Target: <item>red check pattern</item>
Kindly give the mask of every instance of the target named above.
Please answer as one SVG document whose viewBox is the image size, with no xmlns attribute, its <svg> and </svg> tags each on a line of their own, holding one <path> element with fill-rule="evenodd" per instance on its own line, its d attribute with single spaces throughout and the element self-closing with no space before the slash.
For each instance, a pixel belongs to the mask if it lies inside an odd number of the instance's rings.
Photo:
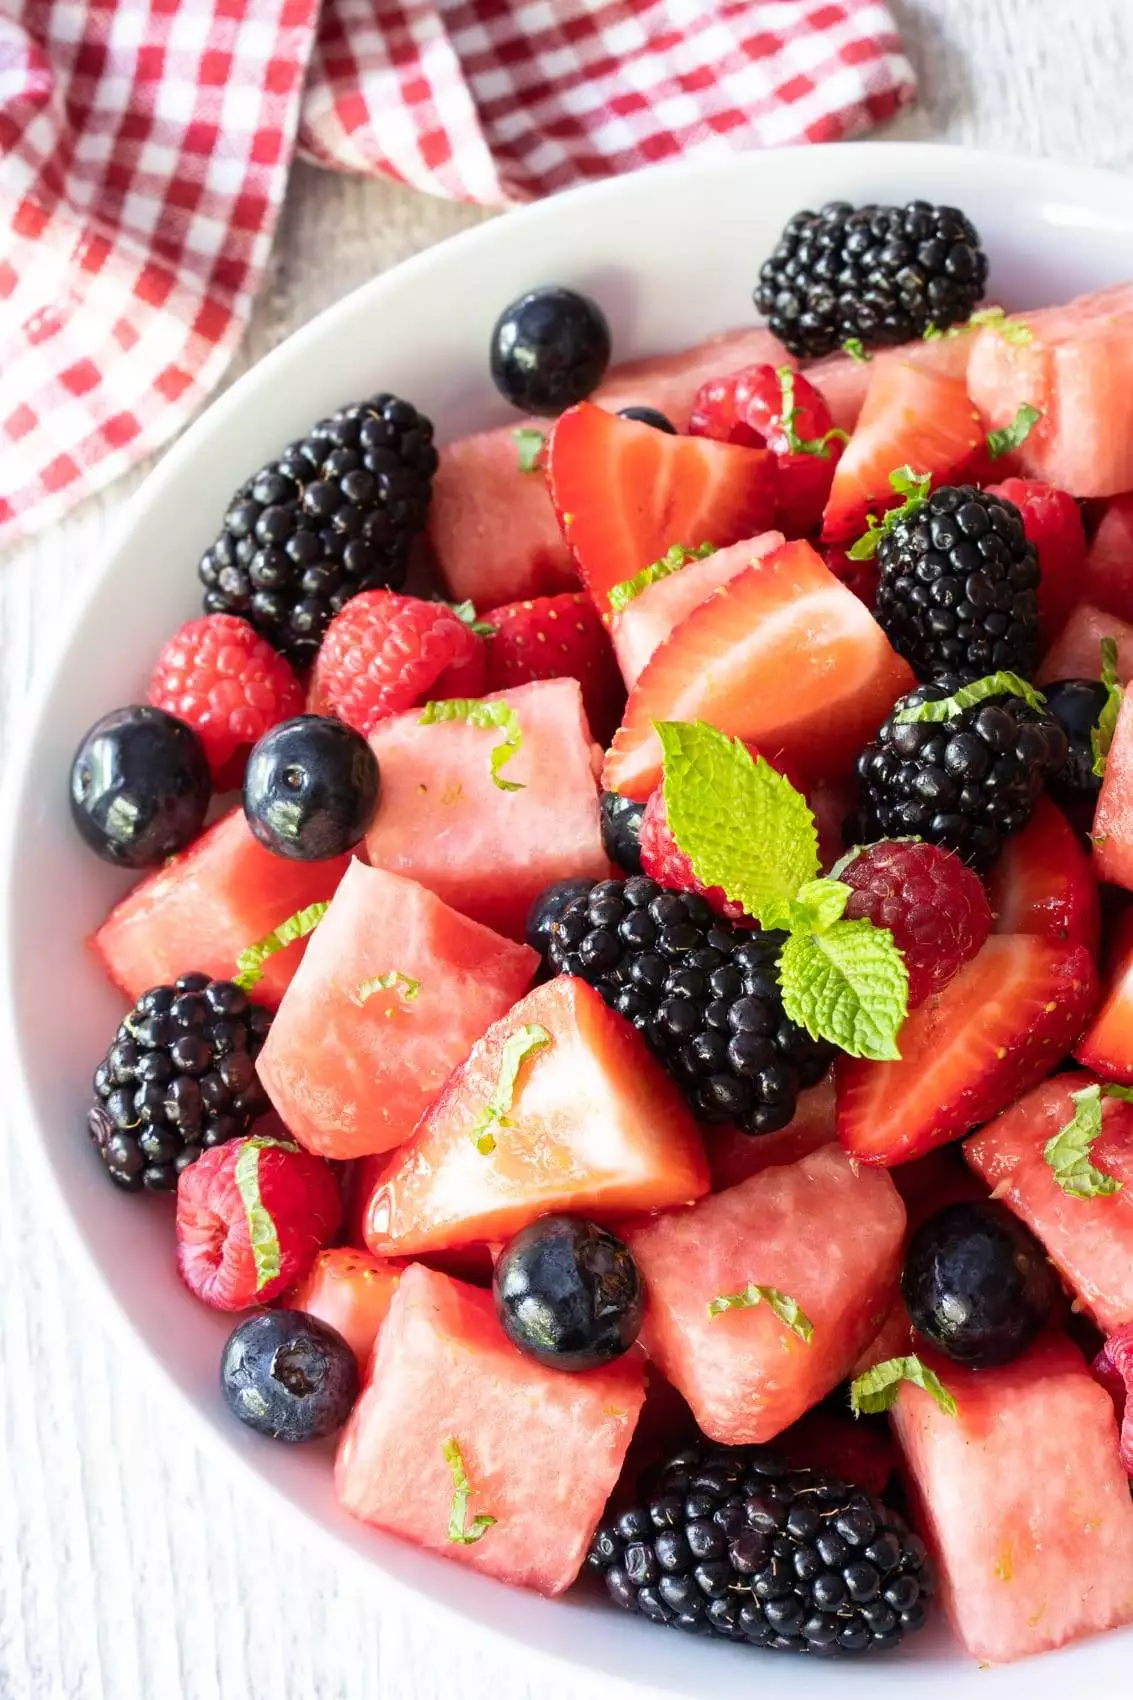
<svg viewBox="0 0 1133 1700">
<path fill-rule="evenodd" d="M 262 284 L 295 148 L 329 168 L 388 175 L 432 193 L 494 205 L 521 201 L 671 157 L 856 135 L 912 98 L 914 79 L 885 5 L 873 0 L 327 0 L 242 0 L 0 0 L 0 547 L 55 521 L 78 500 L 102 488 L 177 432 L 221 379 Z"/>
</svg>

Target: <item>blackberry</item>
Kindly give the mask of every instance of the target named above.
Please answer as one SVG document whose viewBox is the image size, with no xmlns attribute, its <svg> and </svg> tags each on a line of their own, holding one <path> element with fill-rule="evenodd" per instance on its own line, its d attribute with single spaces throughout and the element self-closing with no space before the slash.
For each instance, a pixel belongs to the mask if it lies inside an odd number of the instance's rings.
<svg viewBox="0 0 1133 1700">
<path fill-rule="evenodd" d="M 766 1448 L 703 1445 L 678 1454 L 653 1475 L 646 1498 L 597 1531 L 588 1554 L 588 1567 L 601 1575 L 614 1602 L 657 1623 L 772 1650 L 838 1657 L 890 1650 L 927 1621 L 934 1591 L 934 1576 L 922 1541 L 895 1511 L 870 1494 L 822 1472 L 791 1468 Z"/>
<path fill-rule="evenodd" d="M 784 1127 L 794 1115 L 798 1092 L 822 1079 L 835 1053 L 826 1042 L 814 1040 L 785 1015 L 778 980 L 778 959 L 785 934 L 750 930 L 717 916 L 698 893 L 669 891 L 641 874 L 624 881 L 602 881 L 567 906 L 552 927 L 548 951 L 553 969 L 586 979 L 613 1009 L 632 1021 L 683 1088 L 695 1116 L 708 1123 L 732 1122 L 751 1135 L 769 1133 Z"/>
<path fill-rule="evenodd" d="M 271 1107 L 254 1067 L 272 1021 L 270 1011 L 253 1003 L 237 985 L 194 973 L 181 976 L 173 986 L 160 986 L 145 993 L 121 1023 L 111 1047 L 93 1077 L 96 1100 L 88 1115 L 88 1129 L 111 1179 L 126 1191 L 173 1191 L 179 1176 L 203 1151 L 244 1134 Z"/>
<path fill-rule="evenodd" d="M 976 870 L 986 870 L 996 858 L 1004 840 L 1027 825 L 1048 778 L 1062 768 L 1068 749 L 1065 731 L 1050 714 L 1030 708 L 1021 697 L 1006 693 L 987 697 L 945 721 L 898 722 L 901 710 L 949 697 L 962 687 L 962 679 L 946 675 L 901 697 L 876 737 L 857 760 L 860 789 L 858 812 L 846 826 L 849 840 L 868 844 L 883 838 L 916 836 L 955 852 Z"/>
<path fill-rule="evenodd" d="M 976 230 L 961 211 L 916 200 L 903 207 L 830 203 L 817 212 L 801 211 L 788 222 L 774 251 L 762 266 L 754 302 L 790 352 L 800 357 L 825 355 L 852 338 L 867 346 L 893 345 L 921 337 L 930 326 L 942 329 L 967 319 L 983 295 L 989 267 Z"/>
<path fill-rule="evenodd" d="M 204 611 L 241 614 L 278 649 L 300 667 L 312 660 L 329 620 L 357 592 L 377 588 L 399 589 L 404 582 L 411 545 L 425 524 L 437 462 L 432 423 L 405 400 L 383 393 L 335 412 L 250 478 L 233 496 L 219 536 L 201 558 L 198 572 L 205 589 Z"/>
<path fill-rule="evenodd" d="M 877 552 L 879 579 L 874 613 L 895 648 L 924 680 L 947 672 L 976 680 L 1003 669 L 1030 678 L 1039 653 L 1038 592 L 1040 573 L 1035 546 L 1027 539 L 1019 509 L 1009 500 L 969 486 L 943 486 L 881 538 Z"/>
</svg>

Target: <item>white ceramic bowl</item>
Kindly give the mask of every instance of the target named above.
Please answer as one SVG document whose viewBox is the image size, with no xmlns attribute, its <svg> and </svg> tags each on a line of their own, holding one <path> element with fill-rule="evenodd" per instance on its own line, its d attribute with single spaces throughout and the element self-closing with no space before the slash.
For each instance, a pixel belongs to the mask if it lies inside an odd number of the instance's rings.
<svg viewBox="0 0 1133 1700">
<path fill-rule="evenodd" d="M 890 144 L 787 150 L 659 169 L 566 195 L 461 235 L 364 286 L 290 339 L 208 410 L 163 461 L 130 505 L 113 548 L 88 578 L 66 642 L 42 681 L 0 817 L 9 824 L 0 862 L 0 1027 L 14 1053 L 4 1077 L 23 1142 L 39 1148 L 64 1238 L 122 1333 L 191 1407 L 202 1442 L 273 1492 L 280 1516 L 300 1520 L 344 1554 L 373 1567 L 375 1584 L 396 1581 L 535 1650 L 679 1695 L 804 1700 L 875 1700 L 913 1682 L 921 1696 L 1046 1700 L 1090 1690 L 1100 1700 L 1127 1696 L 1133 1632 L 1109 1636 L 1023 1666 L 982 1673 L 937 1631 L 889 1659 L 842 1667 L 779 1659 L 662 1632 L 593 1601 L 542 1602 L 352 1523 L 335 1507 L 327 1452 L 277 1447 L 242 1430 L 223 1409 L 217 1387 L 218 1354 L 230 1322 L 198 1305 L 180 1285 L 172 1264 L 169 1213 L 115 1193 L 92 1159 L 83 1125 L 92 1072 L 123 1009 L 82 945 L 127 881 L 84 849 L 68 820 L 68 762 L 86 726 L 103 711 L 143 695 L 151 662 L 165 637 L 200 608 L 195 566 L 238 482 L 323 413 L 380 387 L 407 394 L 437 422 L 442 440 L 508 417 L 487 372 L 488 333 L 502 305 L 531 285 L 565 281 L 595 295 L 609 315 L 618 359 L 671 350 L 752 318 L 751 291 L 760 261 L 793 211 L 830 200 L 901 202 L 916 196 L 960 205 L 974 218 L 990 254 L 993 297 L 1013 309 L 1044 304 L 1133 275 L 1133 180 L 1054 164 L 936 147 Z"/>
</svg>

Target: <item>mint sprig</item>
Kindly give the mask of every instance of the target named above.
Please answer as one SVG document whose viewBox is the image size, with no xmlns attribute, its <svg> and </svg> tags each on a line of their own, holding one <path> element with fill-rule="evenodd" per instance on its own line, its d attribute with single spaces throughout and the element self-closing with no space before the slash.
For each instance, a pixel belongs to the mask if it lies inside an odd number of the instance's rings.
<svg viewBox="0 0 1133 1700">
<path fill-rule="evenodd" d="M 511 1126 L 507 1116 L 513 1105 L 517 1080 L 521 1066 L 530 1057 L 552 1044 L 551 1034 L 539 1024 L 525 1024 L 509 1035 L 503 1046 L 497 1083 L 485 1107 L 477 1116 L 470 1131 L 470 1137 L 481 1155 L 490 1155 L 496 1148 L 495 1130 Z"/>
<path fill-rule="evenodd" d="M 935 1373 L 924 1365 L 916 1354 L 883 1361 L 853 1380 L 850 1391 L 851 1408 L 855 1416 L 881 1413 L 890 1409 L 896 1401 L 902 1383 L 907 1382 L 929 1393 L 944 1414 L 955 1417 L 957 1410 L 956 1401 Z"/>
<path fill-rule="evenodd" d="M 852 337 L 845 340 L 841 345 L 844 352 L 856 363 L 868 363 L 873 357 L 865 350 L 861 338 Z"/>
<path fill-rule="evenodd" d="M 812 1341 L 814 1330 L 813 1325 L 796 1300 L 773 1287 L 748 1283 L 741 1291 L 715 1297 L 707 1304 L 707 1314 L 711 1320 L 731 1310 L 750 1308 L 766 1303 L 778 1319 L 792 1332 L 806 1343 Z"/>
<path fill-rule="evenodd" d="M 254 1136 L 245 1140 L 238 1154 L 234 1170 L 234 1180 L 244 1208 L 256 1279 L 256 1293 L 260 1292 L 280 1274 L 282 1256 L 276 1223 L 263 1201 L 259 1179 L 260 1158 L 263 1151 L 272 1148 L 295 1153 L 299 1148 L 295 1143 L 261 1136 Z"/>
<path fill-rule="evenodd" d="M 474 604 L 469 599 L 461 602 L 447 604 L 455 616 L 475 634 L 486 637 L 495 635 L 497 628 L 489 623 L 479 619 Z"/>
<path fill-rule="evenodd" d="M 1113 637 L 1104 637 L 1100 643 L 1101 661 L 1099 678 L 1107 693 L 1095 727 L 1091 732 L 1092 772 L 1095 777 L 1103 778 L 1106 770 L 1106 759 L 1111 746 L 1124 693 L 1117 676 L 1117 643 Z"/>
<path fill-rule="evenodd" d="M 1034 426 L 1042 418 L 1042 411 L 1027 403 L 1021 403 L 1011 424 L 1000 429 L 989 431 L 986 438 L 988 452 L 991 459 L 997 459 L 1019 446 L 1026 440 Z"/>
<path fill-rule="evenodd" d="M 930 723 L 945 723 L 956 718 L 967 709 L 993 697 L 1012 695 L 1020 697 L 1032 710 L 1041 711 L 1045 706 L 1045 697 L 1028 682 L 1014 673 L 1001 671 L 964 685 L 950 697 L 903 708 L 895 715 L 897 724 Z"/>
<path fill-rule="evenodd" d="M 1096 1082 L 1070 1095 L 1075 1108 L 1073 1116 L 1044 1146 L 1043 1156 L 1059 1188 L 1067 1195 L 1082 1199 L 1113 1195 L 1122 1190 L 1123 1183 L 1095 1167 L 1091 1159 L 1092 1146 L 1102 1133 L 1102 1101 L 1105 1096 L 1133 1103 L 1133 1089 L 1108 1082 Z"/>
<path fill-rule="evenodd" d="M 849 434 L 840 428 L 833 427 L 820 438 L 812 439 L 802 439 L 795 429 L 794 422 L 802 410 L 795 402 L 795 370 L 787 364 L 776 369 L 781 395 L 781 410 L 778 422 L 786 437 L 788 452 L 801 453 L 825 459 L 830 458 L 830 444 L 834 441 L 849 442 Z"/>
<path fill-rule="evenodd" d="M 371 998 L 382 991 L 396 990 L 403 1002 L 412 1002 L 418 997 L 421 989 L 420 982 L 395 970 L 391 970 L 386 973 L 362 981 L 355 990 L 354 999 L 359 1005 L 363 1005 Z"/>
<path fill-rule="evenodd" d="M 895 494 L 904 498 L 901 504 L 890 509 L 880 518 L 872 513 L 867 514 L 867 531 L 847 551 L 848 558 L 855 560 L 871 559 L 876 553 L 880 541 L 889 534 L 899 522 L 912 516 L 927 502 L 932 480 L 930 474 L 918 475 L 911 466 L 905 465 L 889 473 L 889 483 Z"/>
<path fill-rule="evenodd" d="M 673 544 L 663 557 L 644 568 L 636 574 L 613 585 L 607 594 L 612 612 L 620 613 L 647 588 L 681 570 L 691 561 L 706 558 L 715 552 L 715 545 L 705 542 L 695 547 Z"/>
<path fill-rule="evenodd" d="M 442 1444 L 442 1453 L 450 1468 L 454 1488 L 447 1534 L 450 1542 L 466 1546 L 474 1544 L 498 1522 L 495 1517 L 485 1513 L 479 1514 L 468 1524 L 467 1512 L 471 1489 L 461 1451 L 456 1439 L 450 1436 Z"/>
<path fill-rule="evenodd" d="M 490 755 L 490 770 L 494 784 L 501 790 L 512 792 L 525 788 L 524 784 L 499 777 L 501 770 L 522 747 L 523 738 L 519 719 L 512 705 L 499 701 L 485 701 L 478 699 L 450 699 L 429 702 L 420 717 L 419 724 L 424 725 L 457 722 L 464 722 L 479 730 L 501 730 L 505 736 L 493 748 Z"/>
<path fill-rule="evenodd" d="M 779 969 L 784 1013 L 813 1037 L 827 1039 L 852 1056 L 881 1061 L 901 1058 L 895 1037 L 908 1009 L 908 976 L 904 959 L 890 932 L 865 919 L 838 922 L 821 930 L 790 932 L 781 952 Z"/>
<path fill-rule="evenodd" d="M 233 982 L 247 992 L 251 991 L 263 980 L 264 965 L 269 958 L 290 944 L 304 938 L 318 926 L 329 907 L 329 901 L 319 901 L 288 917 L 262 939 L 242 951 L 237 959 Z"/>
<path fill-rule="evenodd" d="M 526 473 L 539 471 L 541 457 L 546 439 L 545 433 L 533 427 L 517 427 L 512 433 L 517 445 L 520 470 Z"/>
</svg>

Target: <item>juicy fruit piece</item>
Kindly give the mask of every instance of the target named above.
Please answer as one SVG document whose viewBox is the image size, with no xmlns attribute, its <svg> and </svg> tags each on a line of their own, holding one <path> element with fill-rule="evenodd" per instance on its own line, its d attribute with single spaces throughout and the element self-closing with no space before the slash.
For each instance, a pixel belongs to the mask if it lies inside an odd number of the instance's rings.
<svg viewBox="0 0 1133 1700">
<path fill-rule="evenodd" d="M 993 935 L 944 991 L 910 1014 L 898 1036 L 902 1060 L 882 1063 L 841 1057 L 836 1065 L 838 1134 L 844 1149 L 862 1164 L 894 1164 L 909 1161 L 972 1130 L 1037 1083 L 1072 1046 L 1095 1007 L 1098 976 L 1086 949 L 1029 935 Z"/>
<path fill-rule="evenodd" d="M 1133 919 L 1127 911 L 1119 920 L 1116 926 L 1099 1009 L 1075 1048 L 1075 1057 L 1084 1066 L 1107 1078 L 1133 1085 Z"/>
<path fill-rule="evenodd" d="M 984 432 L 962 380 L 946 377 L 926 367 L 894 361 L 877 364 L 853 435 L 837 464 L 823 522 L 822 535 L 829 542 L 851 541 L 865 533 L 868 513 L 880 514 L 902 500 L 890 484 L 890 473 L 906 465 L 917 475 L 931 475 L 933 487 L 956 483 L 984 442 Z"/>
<path fill-rule="evenodd" d="M 706 1145 L 714 1193 L 734 1186 L 769 1167 L 793 1163 L 836 1139 L 834 1085 L 832 1070 L 816 1085 L 799 1093 L 795 1114 L 789 1123 L 778 1131 L 755 1138 L 739 1129 L 726 1125 L 714 1129 Z"/>
<path fill-rule="evenodd" d="M 1072 1120 L 1075 1110 L 1072 1094 L 1097 1083 L 1094 1076 L 1070 1072 L 1044 1082 L 964 1142 L 964 1155 L 969 1165 L 1015 1215 L 1025 1222 L 1042 1243 L 1050 1259 L 1099 1326 L 1108 1331 L 1133 1321 L 1133 1106 L 1116 1099 L 1102 1097 L 1102 1132 L 1090 1148 L 1090 1163 L 1123 1183 L 1121 1192 L 1086 1199 L 1063 1192 L 1043 1154 L 1045 1146 Z"/>
<path fill-rule="evenodd" d="M 1133 685 L 1124 687 L 1123 699 L 1106 762 L 1091 833 L 1094 849 L 1094 861 L 1099 879 L 1133 890 Z"/>
<path fill-rule="evenodd" d="M 504 308 L 491 334 L 490 367 L 494 384 L 507 401 L 530 412 L 553 416 L 592 393 L 603 377 L 611 355 L 610 329 L 601 308 L 589 297 L 562 286 L 548 286 L 528 292 Z"/>
<path fill-rule="evenodd" d="M 446 694 L 480 695 L 486 687 L 482 639 L 444 603 L 431 602 L 385 590 L 373 590 L 356 595 L 331 621 L 318 652 L 311 675 L 311 699 L 319 713 L 332 715 L 367 737 L 379 720 L 442 693 L 432 688 L 452 670 L 480 666 L 463 691 L 451 690 Z"/>
<path fill-rule="evenodd" d="M 625 695 L 611 643 L 595 605 L 586 594 L 578 592 L 527 600 L 492 609 L 481 616 L 495 631 L 486 641 L 488 691 L 502 691 L 535 681 L 563 677 L 576 678 L 581 686 L 586 716 L 597 740 L 604 744 L 612 734 L 624 705 Z"/>
<path fill-rule="evenodd" d="M 662 1209 L 689 1202 L 708 1190 L 708 1171 L 699 1135 L 678 1091 L 629 1024 L 606 1008 L 598 994 L 580 981 L 563 976 L 532 991 L 483 1035 L 422 1119 L 413 1139 L 400 1150 L 370 1199 L 365 1228 L 367 1244 L 378 1256 L 401 1255 L 508 1237 L 542 1215 L 557 1210 L 579 1211 L 609 1222 L 628 1212 Z M 508 1040 L 530 1024 L 551 1041 L 521 1061 L 505 1118 L 491 1128 L 495 1148 L 481 1150 L 480 1123 L 500 1083 Z"/>
<path fill-rule="evenodd" d="M 265 1046 L 259 1060 L 260 1077 L 277 1111 L 295 1139 L 321 1156 L 345 1160 L 386 1151 L 406 1140 L 423 1112 L 476 1039 L 522 995 L 538 966 L 535 953 L 460 915 L 418 884 L 354 860 L 349 867 L 279 1008 L 274 1043 Z"/>
<path fill-rule="evenodd" d="M 240 809 L 235 809 L 205 832 L 195 844 L 137 885 L 114 909 L 89 942 L 110 978 L 133 1002 L 152 986 L 170 983 L 187 971 L 198 970 L 215 979 L 228 979 L 236 970 L 237 958 L 292 915 L 331 897 L 349 861 L 345 856 L 315 863 L 294 862 L 274 855 L 255 840 Z M 255 1001 L 275 1010 L 307 946 L 301 939 L 265 961 Z"/>
<path fill-rule="evenodd" d="M 859 600 L 838 582 L 808 543 L 792 543 L 749 568 L 694 610 L 650 659 L 631 692 L 622 725 L 607 756 L 602 777 L 604 787 L 644 801 L 661 777 L 661 751 L 654 720 L 704 720 L 730 735 L 756 744 L 771 762 L 822 779 L 845 769 L 880 723 L 895 699 L 911 687 L 913 676 Z"/>
<path fill-rule="evenodd" d="M 1005 340 L 993 327 L 981 330 L 972 345 L 967 384 L 973 401 L 990 428 L 1009 426 L 1022 404 L 1032 405 L 1043 415 L 1014 453 L 1026 476 L 1045 480 L 1079 498 L 1110 496 L 1133 488 L 1133 432 L 1125 413 L 1126 398 L 1133 390 L 1133 290 L 1126 284 L 1044 310 L 1027 312 L 1021 321 L 1031 333 L 1028 341 Z"/>
<path fill-rule="evenodd" d="M 864 919 L 889 930 L 904 957 L 908 976 L 908 1008 L 913 1008 L 946 986 L 964 964 L 977 954 L 992 929 L 992 913 L 980 879 L 954 855 L 930 843 L 884 841 L 857 851 L 838 872 L 838 880 L 852 889 L 843 916 L 851 920 Z"/>
<path fill-rule="evenodd" d="M 587 1371 L 622 1356 L 636 1342 L 644 1310 L 644 1293 L 639 1272 L 625 1244 L 605 1228 L 582 1217 L 545 1216 L 524 1229 L 504 1246 L 494 1268 L 493 1293 L 499 1323 L 515 1348 L 551 1368 L 567 1371 Z"/>
<path fill-rule="evenodd" d="M 769 1169 L 692 1207 L 625 1230 L 625 1237 L 641 1270 L 648 1295 L 642 1343 L 663 1374 L 685 1396 L 703 1432 L 714 1439 L 735 1444 L 766 1441 L 792 1423 L 840 1381 L 876 1331 L 895 1293 L 905 1224 L 905 1210 L 889 1178 L 869 1169 L 857 1173 L 842 1152 L 828 1146 L 789 1166 Z M 712 1300 L 741 1293 L 751 1285 L 774 1289 L 799 1307 L 813 1333 L 803 1339 L 764 1302 L 710 1316 Z"/>
<path fill-rule="evenodd" d="M 1116 675 L 1119 683 L 1126 684 L 1133 678 L 1133 625 L 1086 602 L 1080 602 L 1070 615 L 1062 631 L 1043 660 L 1036 675 L 1036 683 L 1041 688 L 1058 681 L 1075 680 L 1097 680 L 1100 675 L 1102 638 L 1111 637 L 1116 645 Z"/>
<path fill-rule="evenodd" d="M 612 863 L 629 875 L 641 874 L 640 845 L 640 831 L 645 805 L 611 792 L 602 792 L 600 799 L 601 827 L 603 846 Z"/>
<path fill-rule="evenodd" d="M 628 362 L 614 368 L 592 398 L 613 413 L 629 405 L 646 403 L 664 413 L 680 432 L 688 431 L 691 411 L 700 387 L 713 377 L 756 363 L 783 364 L 787 357 L 783 344 L 763 326 L 748 324 L 741 328 L 718 334 L 684 351 Z"/>
<path fill-rule="evenodd" d="M 336 719 L 315 715 L 302 715 L 276 726 L 259 741 L 248 759 L 243 792 L 244 813 L 254 836 L 275 855 L 301 861 L 319 861 L 342 856 L 362 839 L 375 813 L 380 793 L 380 773 L 372 751 L 361 734 Z"/>
<path fill-rule="evenodd" d="M 965 378 L 972 331 L 965 330 L 961 335 L 928 340 L 917 339 L 889 349 L 875 351 L 869 359 L 856 359 L 847 352 L 839 352 L 807 364 L 805 370 L 808 379 L 822 394 L 831 413 L 834 425 L 853 433 L 876 369 L 887 364 L 902 363 L 926 367 L 945 377 L 961 380 Z"/>
<path fill-rule="evenodd" d="M 991 1201 L 978 1204 L 959 1203 L 943 1208 L 920 1225 L 909 1244 L 902 1276 L 902 1293 L 913 1326 L 951 1360 L 974 1369 L 986 1369 L 1013 1361 L 1025 1351 L 1050 1321 L 1057 1289 L 1040 1244 L 1006 1209 Z"/>
<path fill-rule="evenodd" d="M 1032 934 L 1085 947 L 1096 958 L 1101 927 L 1096 875 L 1090 857 L 1062 811 L 1047 797 L 1040 797 L 1029 825 L 1008 841 L 986 879 L 996 933 Z"/>
<path fill-rule="evenodd" d="M 74 756 L 70 774 L 71 819 L 85 843 L 103 859 L 123 868 L 152 868 L 193 841 L 202 828 L 211 797 L 209 768 L 203 744 L 191 726 L 152 706 L 136 705 L 106 713 L 88 729 Z"/>
<path fill-rule="evenodd" d="M 1109 1337 L 1091 1367 L 1092 1375 L 1110 1395 L 1121 1427 L 1119 1457 L 1127 1476 L 1133 1477 L 1133 1409 L 1130 1405 L 1130 1398 L 1133 1393 L 1133 1327 L 1126 1325 Z"/>
<path fill-rule="evenodd" d="M 310 1315 L 338 1333 L 352 1349 L 361 1372 L 365 1370 L 400 1277 L 400 1266 L 380 1261 L 367 1252 L 347 1245 L 320 1251 L 304 1277 L 284 1296 L 287 1308 Z"/>
<path fill-rule="evenodd" d="M 336 1178 L 325 1162 L 287 1143 L 253 1136 L 208 1151 L 179 1177 L 176 1220 L 177 1262 L 181 1277 L 196 1297 L 215 1308 L 234 1311 L 269 1302 L 304 1274 L 321 1247 L 336 1234 L 342 1215 Z"/>
<path fill-rule="evenodd" d="M 1040 633 L 1046 646 L 1057 638 L 1080 597 L 1087 556 L 1087 544 L 1080 506 L 1069 493 L 1038 480 L 1012 478 L 986 486 L 986 495 L 1005 498 L 1019 510 L 1027 538 L 1036 550 L 1040 572 L 1038 599 Z"/>
<path fill-rule="evenodd" d="M 578 1377 L 563 1376 L 516 1352 L 497 1325 L 491 1295 L 415 1264 L 404 1273 L 379 1336 L 370 1377 L 337 1450 L 335 1477 L 339 1502 L 348 1513 L 496 1578 L 554 1596 L 571 1585 L 583 1562 L 590 1537 L 620 1472 L 645 1395 L 642 1361 L 637 1353 Z M 454 1475 L 445 1453 L 455 1447 L 469 1487 L 465 1528 L 478 1516 L 496 1519 L 479 1538 L 453 1539 Z"/>
<path fill-rule="evenodd" d="M 453 907 L 508 937 L 522 938 L 529 907 L 542 888 L 563 877 L 601 878 L 609 871 L 600 832 L 597 786 L 592 765 L 592 742 L 577 681 L 567 679 L 530 684 L 485 699 L 513 709 L 523 741 L 502 775 L 521 790 L 504 790 L 495 784 L 490 765 L 491 750 L 505 734 L 459 722 L 423 725 L 417 710 L 379 723 L 370 740 L 382 774 L 382 802 L 365 842 L 369 862 L 418 881 Z"/>
<path fill-rule="evenodd" d="M 562 415 L 551 433 L 548 455 L 548 481 L 554 508 L 585 585 L 601 610 L 611 588 L 662 558 L 673 545 L 697 547 L 706 541 L 720 548 L 769 528 L 774 521 L 775 461 L 769 453 L 688 437 L 671 437 L 585 402 Z"/>
<path fill-rule="evenodd" d="M 642 872 L 667 890 L 694 892 L 702 896 L 715 912 L 732 920 L 739 921 L 744 917 L 745 912 L 742 904 L 729 899 L 722 887 L 705 887 L 696 876 L 689 858 L 678 846 L 669 825 L 663 785 L 658 784 L 645 806 L 640 835 Z M 753 759 L 758 759 L 758 752 L 751 748 Z"/>
<path fill-rule="evenodd" d="M 1133 622 L 1133 493 L 1116 496 L 1106 504 L 1090 543 L 1084 576 L 1080 586 L 1080 593 L 1083 600 L 1128 622 Z"/>
<path fill-rule="evenodd" d="M 1133 1503 L 1118 1459 L 1116 1427 L 1110 1398 L 1093 1381 L 1079 1351 L 1065 1338 L 1048 1334 L 1012 1365 L 985 1371 L 964 1370 L 941 1359 L 935 1366 L 958 1405 L 955 1417 L 942 1412 L 928 1393 L 904 1384 L 891 1417 L 923 1511 L 925 1532 L 938 1563 L 943 1603 L 959 1640 L 974 1658 L 1002 1664 L 1126 1622 L 1133 1616 Z"/>
<path fill-rule="evenodd" d="M 302 711 L 304 691 L 288 663 L 248 622 L 233 615 L 213 614 L 186 623 L 161 649 L 148 690 L 149 703 L 193 727 L 203 744 L 215 788 L 220 791 L 240 783 L 247 752 L 270 727 Z"/>
<path fill-rule="evenodd" d="M 221 1359 L 221 1387 L 230 1409 L 238 1419 L 262 1435 L 291 1444 L 322 1439 L 339 1429 L 349 1416 L 359 1390 L 358 1366 L 348 1344 L 333 1328 L 297 1310 L 282 1309 L 259 1312 L 239 1322 L 227 1341 Z"/>
</svg>

